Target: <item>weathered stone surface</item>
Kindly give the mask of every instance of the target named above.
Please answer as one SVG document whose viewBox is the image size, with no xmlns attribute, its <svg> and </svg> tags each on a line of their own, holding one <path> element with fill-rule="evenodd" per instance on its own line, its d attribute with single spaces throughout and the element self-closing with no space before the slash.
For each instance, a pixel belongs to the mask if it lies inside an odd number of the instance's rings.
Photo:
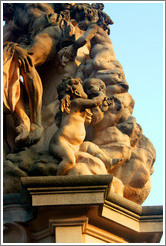
<svg viewBox="0 0 166 246">
<path fill-rule="evenodd" d="M 163 225 L 163 210 L 162 206 L 149 206 L 143 207 L 118 195 L 111 191 L 112 181 L 112 175 L 70 176 L 63 176 L 37 177 L 23 177 L 22 181 L 25 193 L 20 194 L 9 194 L 4 196 L 4 242 L 7 243 L 94 243 L 158 243 L 162 235 Z"/>
<path fill-rule="evenodd" d="M 76 175 L 113 174 L 112 191 L 138 204 L 142 204 L 150 192 L 151 183 L 150 176 L 153 172 L 153 166 L 155 159 L 155 151 L 151 142 L 142 133 L 142 129 L 132 114 L 135 102 L 129 92 L 129 84 L 126 80 L 122 65 L 117 61 L 110 37 L 110 27 L 113 23 L 110 17 L 103 11 L 104 5 L 100 3 L 94 4 L 80 3 L 4 3 L 4 18 L 5 22 L 4 31 L 3 93 L 4 113 L 4 193 L 15 193 L 21 191 L 20 178 L 28 176 L 48 176 L 65 175 L 73 177 Z"/>
</svg>

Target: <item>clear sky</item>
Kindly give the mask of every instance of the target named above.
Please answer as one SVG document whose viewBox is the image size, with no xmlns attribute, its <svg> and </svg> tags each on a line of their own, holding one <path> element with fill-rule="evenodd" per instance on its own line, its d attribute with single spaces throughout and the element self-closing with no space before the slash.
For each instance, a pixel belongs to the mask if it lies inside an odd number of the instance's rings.
<svg viewBox="0 0 166 246">
<path fill-rule="evenodd" d="M 110 38 L 111 38 L 116 56 L 117 59 L 121 64 L 125 73 L 126 79 L 129 85 L 129 92 L 135 101 L 135 105 L 133 115 L 136 119 L 143 129 L 143 133 L 153 144 L 157 152 L 156 161 L 154 165 L 154 172 L 151 177 L 152 183 L 151 191 L 149 196 L 143 204 L 144 205 L 162 205 L 164 200 L 163 195 L 164 180 L 163 176 L 164 170 L 163 149 L 163 134 L 165 138 L 163 130 L 163 104 L 163 88 L 164 85 L 163 80 L 163 31 L 163 2 L 142 2 L 140 3 L 136 1 L 132 3 L 123 2 L 117 3 L 119 2 L 104 3 L 104 10 L 111 18 L 114 22 L 114 24 L 110 26 L 111 30 Z"/>
</svg>

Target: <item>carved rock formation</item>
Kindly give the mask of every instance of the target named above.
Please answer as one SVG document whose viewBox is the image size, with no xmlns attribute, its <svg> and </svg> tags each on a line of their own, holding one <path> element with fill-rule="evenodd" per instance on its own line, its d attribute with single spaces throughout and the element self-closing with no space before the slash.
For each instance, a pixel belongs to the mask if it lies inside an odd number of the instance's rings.
<svg viewBox="0 0 166 246">
<path fill-rule="evenodd" d="M 99 3 L 95 4 L 83 3 L 4 3 L 4 62 L 3 71 L 4 79 L 3 83 L 4 93 L 3 101 L 4 107 L 4 194 L 21 192 L 20 177 L 27 176 L 81 175 L 106 174 L 113 174 L 112 191 L 126 198 L 139 204 L 143 203 L 149 194 L 151 187 L 150 176 L 153 172 L 153 166 L 155 159 L 155 150 L 151 142 L 143 135 L 141 127 L 132 115 L 135 102 L 128 91 L 129 87 L 121 64 L 117 61 L 110 37 L 110 27 L 113 23 L 110 17 L 103 11 L 104 5 Z"/>
</svg>

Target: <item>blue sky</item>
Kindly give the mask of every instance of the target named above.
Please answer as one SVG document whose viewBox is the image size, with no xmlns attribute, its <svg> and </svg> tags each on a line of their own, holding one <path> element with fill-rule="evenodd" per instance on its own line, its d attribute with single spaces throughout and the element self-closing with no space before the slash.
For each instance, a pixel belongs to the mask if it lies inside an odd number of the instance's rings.
<svg viewBox="0 0 166 246">
<path fill-rule="evenodd" d="M 129 92 L 135 101 L 135 105 L 133 115 L 136 119 L 138 123 L 142 126 L 144 135 L 150 139 L 156 150 L 157 154 L 156 161 L 154 165 L 154 172 L 151 177 L 152 183 L 151 191 L 149 196 L 143 204 L 144 205 L 163 205 L 163 193 L 164 181 L 163 176 L 164 170 L 163 149 L 163 134 L 165 138 L 163 130 L 163 100 L 164 98 L 163 93 L 164 89 L 163 78 L 163 12 L 163 2 L 144 2 L 140 3 L 136 2 L 130 3 L 115 3 L 111 3 L 104 3 L 104 10 L 112 19 L 115 23 L 111 26 L 111 32 L 110 37 L 112 41 L 117 60 L 122 64 L 125 73 L 126 79 L 129 84 Z"/>
</svg>

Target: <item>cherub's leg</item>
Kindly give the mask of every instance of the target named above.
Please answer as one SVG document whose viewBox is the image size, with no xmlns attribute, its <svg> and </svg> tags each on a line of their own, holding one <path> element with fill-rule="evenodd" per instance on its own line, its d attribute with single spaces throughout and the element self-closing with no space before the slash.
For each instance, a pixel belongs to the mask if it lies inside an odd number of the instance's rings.
<svg viewBox="0 0 166 246">
<path fill-rule="evenodd" d="M 71 149 L 66 141 L 62 140 L 63 141 L 56 141 L 56 143 L 51 143 L 49 147 L 50 153 L 56 157 L 61 158 L 62 160 L 59 164 L 58 166 L 57 175 L 66 175 L 69 170 L 75 165 L 76 161 L 74 153 L 72 149 Z"/>
<path fill-rule="evenodd" d="M 111 167 L 117 163 L 118 163 L 122 160 L 120 159 L 113 159 L 109 157 L 95 144 L 91 142 L 85 141 L 80 147 L 80 151 L 86 152 L 98 158 L 105 163 L 107 170 L 110 170 Z"/>
<path fill-rule="evenodd" d="M 43 128 L 41 122 L 41 113 L 42 99 L 43 89 L 41 80 L 35 68 L 36 67 L 32 67 L 31 71 L 26 73 L 26 74 L 22 73 L 24 80 L 25 86 L 28 94 L 29 100 L 30 112 L 31 126 L 31 130 L 29 138 L 29 144 L 32 144 L 38 142 L 41 137 L 43 132 Z"/>
<path fill-rule="evenodd" d="M 77 165 L 73 168 L 70 170 L 76 170 L 76 173 L 79 174 L 89 175 L 90 174 L 107 174 L 107 172 L 105 164 L 98 158 L 86 152 L 78 151 L 76 154 Z M 79 170 L 80 167 L 80 172 Z"/>
<path fill-rule="evenodd" d="M 99 158 L 101 160 L 105 163 L 110 163 L 111 161 L 111 160 L 97 145 L 91 142 L 85 141 L 85 143 L 84 141 L 80 147 L 80 151 L 86 152 L 94 156 L 95 157 Z"/>
<path fill-rule="evenodd" d="M 15 139 L 16 144 L 22 144 L 26 141 L 29 136 L 30 128 L 30 120 L 28 116 L 25 111 L 23 100 L 20 98 L 16 105 L 15 109 L 15 113 L 18 120 L 18 124 L 19 124 L 16 128 L 16 132 L 18 133 L 17 137 Z"/>
</svg>

